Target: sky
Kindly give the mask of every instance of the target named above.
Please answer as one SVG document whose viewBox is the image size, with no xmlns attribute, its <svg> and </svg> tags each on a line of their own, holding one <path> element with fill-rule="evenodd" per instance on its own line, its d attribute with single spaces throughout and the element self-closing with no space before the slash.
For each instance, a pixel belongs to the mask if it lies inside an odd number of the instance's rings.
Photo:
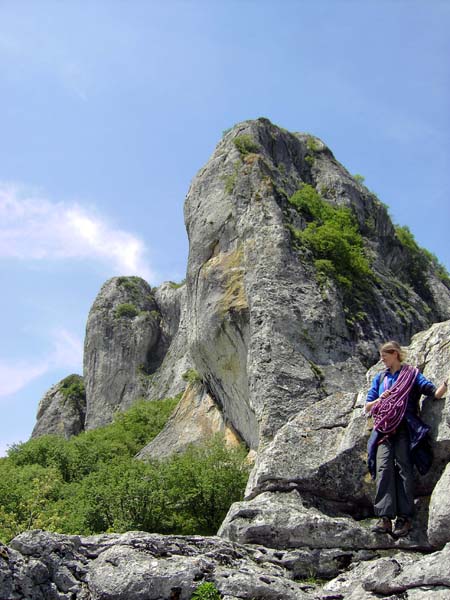
<svg viewBox="0 0 450 600">
<path fill-rule="evenodd" d="M 167 280 L 180 281 L 185 277 L 188 247 L 183 218 L 183 203 L 192 178 L 210 157 L 224 130 L 243 120 L 264 117 L 289 130 L 311 133 L 322 139 L 351 173 L 364 175 L 366 184 L 388 207 L 395 223 L 409 226 L 419 244 L 432 252 L 450 270 L 449 223 L 450 157 L 450 1 L 426 0 L 104 0 L 0 0 L 0 456 L 13 444 L 30 438 L 39 401 L 50 387 L 71 373 L 82 373 L 82 352 L 87 314 L 103 282 L 115 275 L 142 275 L 153 287 Z"/>
</svg>

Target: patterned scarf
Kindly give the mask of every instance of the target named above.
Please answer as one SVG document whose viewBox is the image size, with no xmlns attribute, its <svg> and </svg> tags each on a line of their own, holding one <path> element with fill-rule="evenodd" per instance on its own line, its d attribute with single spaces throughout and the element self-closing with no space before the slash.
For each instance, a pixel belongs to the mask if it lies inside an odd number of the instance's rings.
<svg viewBox="0 0 450 600">
<path fill-rule="evenodd" d="M 405 415 L 409 394 L 419 370 L 409 365 L 403 365 L 396 381 L 390 389 L 386 389 L 380 396 L 380 402 L 374 406 L 371 412 L 374 420 L 374 428 L 381 433 L 386 435 L 394 432 L 399 425 Z"/>
</svg>

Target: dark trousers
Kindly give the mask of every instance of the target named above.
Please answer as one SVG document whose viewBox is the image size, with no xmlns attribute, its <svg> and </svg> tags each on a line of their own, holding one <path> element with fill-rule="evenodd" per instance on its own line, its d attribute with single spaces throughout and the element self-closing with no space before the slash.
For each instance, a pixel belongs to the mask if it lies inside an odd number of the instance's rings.
<svg viewBox="0 0 450 600">
<path fill-rule="evenodd" d="M 377 448 L 376 463 L 376 493 L 374 505 L 375 514 L 380 517 L 385 516 L 392 519 L 399 516 L 412 518 L 414 510 L 413 465 L 411 460 L 409 446 L 409 435 L 406 425 L 402 423 L 396 433 L 391 435 Z"/>
</svg>

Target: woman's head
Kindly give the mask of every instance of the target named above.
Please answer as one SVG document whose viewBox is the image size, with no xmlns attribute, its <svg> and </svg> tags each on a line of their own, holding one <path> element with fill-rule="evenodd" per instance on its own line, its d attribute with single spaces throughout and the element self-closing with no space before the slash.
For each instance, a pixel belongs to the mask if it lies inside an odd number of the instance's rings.
<svg viewBox="0 0 450 600">
<path fill-rule="evenodd" d="M 394 341 L 390 341 L 383 344 L 379 349 L 381 359 L 383 360 L 383 357 L 388 358 L 391 356 L 397 359 L 401 364 L 405 359 L 405 353 L 398 342 Z"/>
</svg>

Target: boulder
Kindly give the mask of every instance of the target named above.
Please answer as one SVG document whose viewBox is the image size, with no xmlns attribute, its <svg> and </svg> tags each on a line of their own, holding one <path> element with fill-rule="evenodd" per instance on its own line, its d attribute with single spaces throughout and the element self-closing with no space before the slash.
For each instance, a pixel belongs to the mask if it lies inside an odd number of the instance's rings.
<svg viewBox="0 0 450 600">
<path fill-rule="evenodd" d="M 450 498 L 449 494 L 450 484 L 450 463 L 449 463 L 434 489 L 431 498 L 429 508 L 428 531 L 428 536 L 430 543 L 436 547 L 441 547 L 450 541 Z"/>
<path fill-rule="evenodd" d="M 398 553 L 393 556 L 358 564 L 324 586 L 317 598 L 323 600 L 338 598 L 342 600 L 359 600 L 381 598 L 405 598 L 417 600 L 446 599 L 450 598 L 450 572 L 448 567 L 450 559 L 450 546 L 448 543 L 443 550 L 432 554 L 421 556 L 402 553 Z"/>
</svg>

